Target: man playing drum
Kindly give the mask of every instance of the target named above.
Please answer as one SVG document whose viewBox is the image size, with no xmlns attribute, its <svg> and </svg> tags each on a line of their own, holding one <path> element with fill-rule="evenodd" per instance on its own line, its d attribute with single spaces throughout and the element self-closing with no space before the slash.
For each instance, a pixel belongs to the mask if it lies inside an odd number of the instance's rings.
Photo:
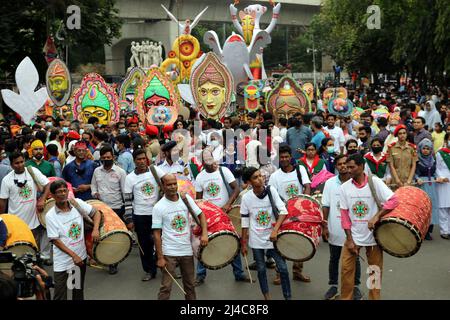
<svg viewBox="0 0 450 320">
<path fill-rule="evenodd" d="M 341 223 L 346 235 L 346 240 L 342 252 L 341 281 L 341 300 L 353 300 L 356 266 L 356 260 L 359 255 L 360 248 L 365 246 L 370 272 L 371 285 L 369 295 L 370 300 L 380 300 L 381 279 L 383 263 L 383 258 L 382 249 L 376 243 L 373 233 L 374 226 L 382 217 L 394 209 L 398 206 L 398 199 L 382 180 L 375 176 L 370 179 L 364 172 L 364 168 L 365 160 L 361 154 L 352 154 L 347 160 L 347 166 L 351 179 L 341 185 L 339 198 L 341 215 Z"/>
<path fill-rule="evenodd" d="M 233 203 L 239 195 L 239 188 L 235 178 L 230 170 L 225 167 L 220 167 L 214 159 L 212 153 L 208 150 L 202 151 L 202 157 L 204 169 L 199 174 L 196 179 L 195 185 L 196 187 L 196 198 L 206 200 L 217 206 L 222 208 L 225 213 L 229 212 Z M 236 281 L 243 281 L 249 282 L 249 279 L 246 277 L 242 268 L 241 258 L 239 254 L 238 254 L 232 263 L 233 272 Z M 198 261 L 197 268 L 196 286 L 203 284 L 206 277 L 206 268 Z M 229 196 L 228 189 L 230 188 L 232 192 Z"/>
<path fill-rule="evenodd" d="M 280 168 L 276 172 L 272 174 L 269 180 L 269 185 L 275 188 L 283 201 L 287 201 L 291 198 L 303 194 L 310 195 L 311 191 L 310 186 L 311 181 L 305 168 L 302 166 L 293 167 L 292 162 L 292 152 L 290 147 L 285 144 L 281 144 L 279 148 L 279 162 Z M 303 262 L 293 262 L 293 280 L 305 282 L 310 282 L 311 280 L 309 277 L 302 274 L 303 268 Z M 273 283 L 278 285 L 281 283 L 279 275 L 277 273 L 277 277 Z"/>
<path fill-rule="evenodd" d="M 189 222 L 189 209 L 179 195 L 177 181 L 175 174 L 166 174 L 161 180 L 164 191 L 164 197 L 156 203 L 153 209 L 153 233 L 157 255 L 157 265 L 161 270 L 163 275 L 160 290 L 158 296 L 158 300 L 169 300 L 172 286 L 172 279 L 175 275 L 175 270 L 177 263 L 180 267 L 184 289 L 186 293 L 185 300 L 196 300 L 195 285 L 195 273 L 193 251 L 191 243 L 191 230 Z M 205 216 L 192 198 L 186 194 L 185 196 L 194 214 L 199 218 L 202 229 L 201 245 L 205 247 L 208 243 L 207 223 Z"/>
<path fill-rule="evenodd" d="M 8 199 L 8 212 L 17 216 L 26 222 L 32 231 L 40 250 L 46 249 L 43 259 L 46 259 L 46 264 L 50 265 L 50 250 L 44 228 L 40 224 L 38 218 L 37 211 L 41 212 L 44 208 L 45 202 L 49 194 L 49 180 L 38 169 L 31 167 L 25 169 L 25 160 L 23 154 L 19 152 L 13 152 L 9 158 L 13 170 L 6 175 L 2 182 L 0 196 L 0 214 L 5 213 Z M 39 188 L 43 188 L 41 197 L 37 200 L 37 194 Z"/>
<path fill-rule="evenodd" d="M 259 170 L 253 167 L 247 167 L 243 173 L 243 179 L 245 183 L 250 183 L 253 189 L 243 195 L 241 206 L 242 229 L 241 250 L 243 255 L 246 256 L 248 252 L 248 245 L 253 251 L 253 255 L 257 264 L 258 278 L 261 290 L 265 300 L 270 300 L 269 290 L 267 280 L 265 258 L 265 252 L 267 249 L 267 255 L 273 258 L 280 273 L 281 283 L 284 299 L 291 300 L 291 292 L 288 269 L 285 261 L 275 249 L 272 242 L 276 241 L 279 229 L 287 214 L 286 208 L 278 193 L 275 188 L 270 186 L 265 187 L 264 178 Z"/>
<path fill-rule="evenodd" d="M 93 207 L 80 199 L 68 201 L 68 188 L 67 183 L 63 180 L 57 180 L 52 183 L 50 187 L 51 194 L 55 200 L 55 207 L 49 210 L 46 216 L 46 224 L 48 237 L 53 244 L 53 263 L 55 287 L 54 296 L 54 300 L 67 300 L 67 289 L 72 289 L 72 300 L 84 300 L 84 282 L 86 270 L 87 253 L 84 236 L 86 225 L 83 221 L 93 219 L 93 226 L 92 237 L 96 243 L 99 239 L 99 227 L 101 218 L 101 214 Z M 68 282 L 69 272 L 75 280 L 74 288 L 68 288 Z M 76 287 L 78 283 L 80 287 Z"/>
<path fill-rule="evenodd" d="M 343 245 L 346 237 L 344 231 L 341 226 L 340 207 L 339 198 L 341 185 L 351 178 L 346 166 L 347 157 L 341 154 L 335 157 L 335 164 L 339 175 L 332 178 L 326 181 L 323 192 L 322 204 L 324 224 L 323 225 L 323 239 L 329 243 L 330 256 L 329 265 L 329 285 L 331 286 L 325 295 L 325 300 L 334 300 L 338 295 L 338 288 L 339 262 Z M 361 300 L 362 296 L 361 292 L 358 287 L 360 283 L 361 270 L 359 258 L 357 258 L 356 263 L 355 283 L 354 292 L 354 300 Z"/>
</svg>

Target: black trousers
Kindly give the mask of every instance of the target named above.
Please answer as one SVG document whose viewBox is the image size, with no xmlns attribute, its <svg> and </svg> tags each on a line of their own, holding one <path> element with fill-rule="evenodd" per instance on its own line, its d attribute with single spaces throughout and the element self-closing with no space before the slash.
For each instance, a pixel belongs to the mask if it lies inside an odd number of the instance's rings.
<svg viewBox="0 0 450 320">
<path fill-rule="evenodd" d="M 333 285 L 336 286 L 338 285 L 339 271 L 339 266 L 342 248 L 341 246 L 337 246 L 329 244 L 330 251 L 329 270 L 329 285 Z M 355 286 L 360 285 L 361 271 L 360 258 L 359 260 L 359 256 L 356 261 L 355 284 Z"/>
<path fill-rule="evenodd" d="M 157 273 L 156 260 L 154 248 L 154 243 L 152 231 L 152 215 L 133 215 L 133 221 L 139 244 L 141 248 L 139 249 L 141 261 L 144 272 L 154 275 Z"/>
<path fill-rule="evenodd" d="M 70 271 L 64 271 L 62 272 L 54 272 L 54 286 L 55 284 L 54 292 L 54 296 L 53 300 L 67 300 L 67 290 L 72 288 L 68 288 L 67 283 Z M 73 288 L 72 291 L 72 300 L 84 300 L 84 285 L 86 270 L 86 265 L 87 259 L 85 259 L 82 267 L 79 267 L 80 271 L 80 289 Z"/>
</svg>

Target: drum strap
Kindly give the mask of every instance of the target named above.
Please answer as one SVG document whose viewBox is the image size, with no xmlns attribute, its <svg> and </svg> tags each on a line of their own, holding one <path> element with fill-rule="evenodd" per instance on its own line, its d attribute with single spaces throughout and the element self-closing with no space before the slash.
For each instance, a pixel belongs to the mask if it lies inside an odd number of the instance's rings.
<svg viewBox="0 0 450 320">
<path fill-rule="evenodd" d="M 231 197 L 232 193 L 232 192 L 229 185 L 226 180 L 224 176 L 224 174 L 221 166 L 219 166 L 219 170 L 223 183 L 224 183 L 229 197 Z"/>
<path fill-rule="evenodd" d="M 32 166 L 27 166 L 26 168 L 31 177 L 33 181 L 36 185 L 37 187 L 37 191 L 39 192 L 43 192 L 43 187 L 38 181 L 36 177 L 32 168 Z"/>
<path fill-rule="evenodd" d="M 269 184 L 267 187 L 267 193 L 271 204 L 272 210 L 273 213 L 276 219 L 277 221 L 279 216 L 279 211 L 274 202 L 273 196 L 271 192 L 271 188 Z"/>
<path fill-rule="evenodd" d="M 300 170 L 299 165 L 296 165 L 295 168 L 297 174 L 297 178 L 302 188 L 303 188 L 303 186 Z M 302 193 L 303 193 L 303 190 L 299 191 Z"/>
<path fill-rule="evenodd" d="M 79 212 L 83 219 L 85 223 L 85 232 L 89 232 L 92 231 L 94 224 L 93 220 L 89 217 L 88 213 L 85 212 L 78 203 L 75 199 L 68 199 L 69 203 Z M 101 211 L 98 212 L 102 215 Z"/>
<path fill-rule="evenodd" d="M 154 165 L 150 165 L 150 170 L 152 174 L 158 185 L 159 189 L 159 198 L 162 198 L 163 193 L 163 189 L 162 186 L 161 181 L 157 173 Z"/>
<path fill-rule="evenodd" d="M 189 212 L 193 218 L 194 220 L 201 229 L 201 224 L 199 219 L 198 216 L 196 216 L 187 198 L 186 197 L 182 197 L 180 196 L 182 200 L 186 206 Z"/>
<path fill-rule="evenodd" d="M 377 194 L 375 188 L 373 180 L 373 175 L 370 173 L 369 172 L 368 178 L 368 182 L 371 193 L 374 198 L 378 208 L 378 210 L 381 210 L 382 208 L 382 206 Z"/>
</svg>

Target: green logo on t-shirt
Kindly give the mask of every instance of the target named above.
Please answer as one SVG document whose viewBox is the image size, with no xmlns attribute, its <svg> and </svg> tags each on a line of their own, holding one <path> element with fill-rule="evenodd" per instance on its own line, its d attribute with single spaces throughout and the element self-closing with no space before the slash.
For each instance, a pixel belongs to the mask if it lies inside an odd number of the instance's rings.
<svg viewBox="0 0 450 320">
<path fill-rule="evenodd" d="M 366 216 L 368 213 L 369 209 L 367 204 L 363 201 L 356 201 L 352 207 L 352 211 L 354 215 L 358 218 L 362 218 Z"/>
<path fill-rule="evenodd" d="M 151 183 L 147 182 L 142 185 L 141 190 L 145 195 L 150 196 L 153 194 L 155 188 L 154 187 Z"/>
<path fill-rule="evenodd" d="M 286 193 L 289 198 L 296 196 L 299 194 L 299 189 L 297 185 L 295 184 L 289 184 L 286 188 Z"/>
<path fill-rule="evenodd" d="M 180 215 L 178 215 L 174 217 L 171 223 L 172 228 L 179 233 L 181 233 L 185 230 L 187 222 L 185 217 Z"/>
<path fill-rule="evenodd" d="M 216 197 L 220 192 L 220 186 L 217 184 L 213 182 L 210 182 L 207 187 L 206 190 L 207 194 L 212 197 Z"/>
<path fill-rule="evenodd" d="M 271 220 L 271 218 L 268 212 L 268 211 L 261 209 L 258 212 L 256 219 L 257 223 L 261 226 L 268 226 Z"/>
<path fill-rule="evenodd" d="M 28 185 L 29 184 L 24 184 L 26 185 L 19 189 L 19 195 L 26 200 L 30 198 L 32 194 L 32 190 L 31 189 Z"/>
<path fill-rule="evenodd" d="M 72 239 L 73 240 L 78 240 L 81 236 L 81 227 L 79 224 L 75 223 L 71 224 L 71 225 L 69 229 L 68 236 L 68 237 Z"/>
</svg>

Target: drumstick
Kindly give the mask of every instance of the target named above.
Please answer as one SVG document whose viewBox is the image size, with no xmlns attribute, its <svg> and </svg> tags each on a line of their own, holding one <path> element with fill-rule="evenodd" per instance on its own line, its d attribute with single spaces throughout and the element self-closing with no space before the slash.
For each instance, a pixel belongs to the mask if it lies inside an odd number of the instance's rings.
<svg viewBox="0 0 450 320">
<path fill-rule="evenodd" d="M 183 288 L 181 286 L 177 281 L 167 269 L 167 267 L 164 267 L 165 270 L 176 284 L 184 294 L 185 296 L 187 295 Z"/>
<path fill-rule="evenodd" d="M 141 246 L 140 245 L 137 237 L 134 237 L 134 234 L 133 237 L 133 238 L 136 242 L 143 256 L 144 255 L 145 256 L 144 252 Z"/>
<path fill-rule="evenodd" d="M 252 277 L 250 272 L 248 260 L 246 255 L 244 255 L 244 257 L 246 264 L 246 268 L 248 272 L 251 284 L 252 283 L 253 283 Z"/>
</svg>

